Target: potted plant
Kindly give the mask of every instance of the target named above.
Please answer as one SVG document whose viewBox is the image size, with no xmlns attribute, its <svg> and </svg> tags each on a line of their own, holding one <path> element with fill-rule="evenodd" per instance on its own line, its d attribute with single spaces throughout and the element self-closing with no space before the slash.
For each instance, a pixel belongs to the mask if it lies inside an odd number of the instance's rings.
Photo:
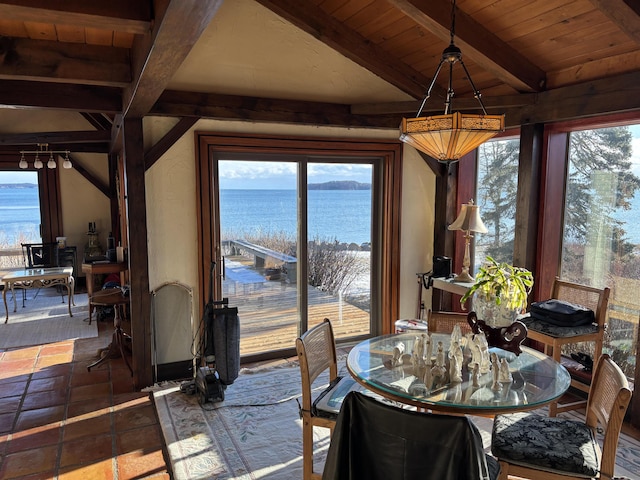
<svg viewBox="0 0 640 480">
<path fill-rule="evenodd" d="M 518 315 L 523 312 L 527 305 L 529 294 L 533 286 L 533 275 L 528 269 L 511 265 L 503 262 L 498 264 L 492 257 L 487 257 L 487 261 L 479 270 L 474 283 L 460 300 L 463 306 L 467 299 L 473 298 L 473 307 L 479 319 L 484 320 L 490 327 L 499 327 L 511 325 Z"/>
</svg>

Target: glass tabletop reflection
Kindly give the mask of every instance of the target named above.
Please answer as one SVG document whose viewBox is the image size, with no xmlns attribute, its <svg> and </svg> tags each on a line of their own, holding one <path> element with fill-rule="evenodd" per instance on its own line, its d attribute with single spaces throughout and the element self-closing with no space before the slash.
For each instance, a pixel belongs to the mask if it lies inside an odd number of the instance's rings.
<svg viewBox="0 0 640 480">
<path fill-rule="evenodd" d="M 489 354 L 495 354 L 495 359 L 505 373 L 508 366 L 508 377 L 497 378 L 492 371 L 474 374 L 469 364 L 470 337 L 463 337 L 460 345 L 464 353 L 459 381 L 450 382 L 448 373 L 442 376 L 425 375 L 425 366 L 417 367 L 411 359 L 412 353 L 422 334 L 414 332 L 386 335 L 365 340 L 354 347 L 348 355 L 347 367 L 351 375 L 365 387 L 389 399 L 422 408 L 451 413 L 478 414 L 494 414 L 537 409 L 552 402 L 566 392 L 570 385 L 570 375 L 564 367 L 546 355 L 530 348 L 524 347 L 520 355 L 497 348 L 489 348 Z M 448 352 L 452 337 L 448 334 L 431 333 L 432 347 L 431 365 L 441 364 L 444 356 L 448 370 L 449 366 Z M 441 358 L 436 358 L 440 341 L 442 349 Z"/>
</svg>

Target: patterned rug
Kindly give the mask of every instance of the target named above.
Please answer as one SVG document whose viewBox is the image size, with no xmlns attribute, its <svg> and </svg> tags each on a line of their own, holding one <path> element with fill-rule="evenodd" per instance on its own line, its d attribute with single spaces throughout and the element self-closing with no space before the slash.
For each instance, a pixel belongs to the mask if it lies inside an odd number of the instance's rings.
<svg viewBox="0 0 640 480">
<path fill-rule="evenodd" d="M 230 479 L 251 480 L 255 479 L 298 480 L 302 478 L 302 428 L 296 400 L 300 393 L 300 379 L 297 364 L 263 371 L 242 370 L 238 379 L 225 390 L 225 401 L 200 405 L 196 395 L 183 394 L 176 383 L 154 387 L 154 397 L 175 480 L 223 480 Z M 640 442 L 623 435 L 619 442 L 616 475 L 640 480 Z M 321 467 L 329 445 L 327 430 L 315 428 L 317 469 Z M 480 430 L 487 450 L 490 443 L 492 419 L 473 416 L 474 422 Z M 578 420 L 584 421 L 579 415 L 571 414 Z"/>
<path fill-rule="evenodd" d="M 88 300 L 86 294 L 76 294 L 74 298 L 75 306 L 71 306 L 73 317 L 69 316 L 68 304 L 66 295 L 62 297 L 54 288 L 44 288 L 39 291 L 34 289 L 26 291 L 27 295 L 23 308 L 22 303 L 22 292 L 17 290 L 17 312 L 13 311 L 14 305 L 10 292 L 7 296 L 9 315 L 8 323 L 4 324 L 5 316 L 0 317 L 0 349 L 14 348 L 51 343 L 80 338 L 98 337 L 97 323 L 88 324 Z M 0 300 L 3 307 L 0 311 L 5 314 L 4 303 Z"/>
</svg>

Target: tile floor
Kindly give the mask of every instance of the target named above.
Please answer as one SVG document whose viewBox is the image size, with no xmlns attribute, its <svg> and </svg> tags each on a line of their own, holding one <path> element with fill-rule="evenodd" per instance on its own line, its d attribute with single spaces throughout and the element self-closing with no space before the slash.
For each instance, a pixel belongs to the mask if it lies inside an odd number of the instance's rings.
<svg viewBox="0 0 640 480">
<path fill-rule="evenodd" d="M 0 351 L 0 479 L 83 479 L 169 479 L 162 436 L 154 405 L 148 393 L 135 392 L 129 372 L 122 359 L 112 359 L 88 372 L 86 366 L 94 359 L 98 349 L 106 346 L 110 342 L 113 326 L 111 322 L 99 322 L 99 337 L 94 338 Z"/>
</svg>

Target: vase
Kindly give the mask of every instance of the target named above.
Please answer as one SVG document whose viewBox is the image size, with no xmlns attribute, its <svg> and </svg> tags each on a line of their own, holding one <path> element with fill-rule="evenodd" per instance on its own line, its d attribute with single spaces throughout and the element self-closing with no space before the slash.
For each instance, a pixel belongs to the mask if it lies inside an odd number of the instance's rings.
<svg viewBox="0 0 640 480">
<path fill-rule="evenodd" d="M 478 319 L 485 321 L 487 325 L 494 328 L 499 327 L 506 327 L 511 325 L 516 320 L 519 313 L 518 309 L 507 308 L 505 301 L 499 305 L 496 302 L 495 297 L 488 298 L 483 295 L 475 295 L 473 301 L 473 309 L 476 313 Z"/>
</svg>

